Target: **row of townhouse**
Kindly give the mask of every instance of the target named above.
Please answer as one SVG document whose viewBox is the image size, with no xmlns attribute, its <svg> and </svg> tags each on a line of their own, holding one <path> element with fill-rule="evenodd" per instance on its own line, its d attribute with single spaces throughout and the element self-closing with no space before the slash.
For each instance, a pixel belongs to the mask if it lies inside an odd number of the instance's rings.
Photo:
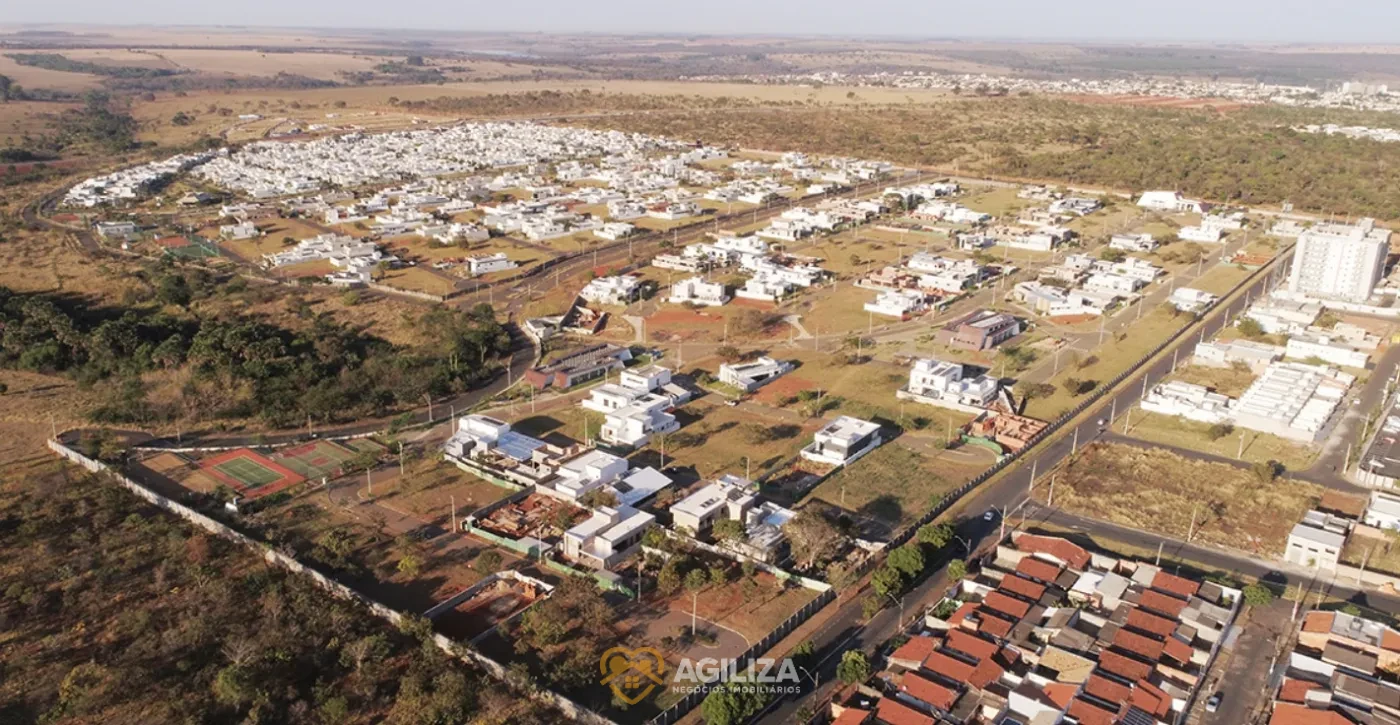
<svg viewBox="0 0 1400 725">
<path fill-rule="evenodd" d="M 161 188 L 179 174 L 207 163 L 221 156 L 226 156 L 228 152 L 224 149 L 218 152 L 208 152 L 196 154 L 180 154 L 156 161 L 86 179 L 71 187 L 65 194 L 62 203 L 67 206 L 89 208 L 134 202 Z"/>
<path fill-rule="evenodd" d="M 1385 623 L 1340 611 L 1311 611 L 1303 617 L 1291 649 L 1277 661 L 1269 681 L 1269 725 L 1380 725 L 1400 723 L 1400 688 L 1391 674 L 1400 663 L 1400 632 Z"/>
<path fill-rule="evenodd" d="M 916 725 L 992 723 L 1049 723 L 1170 725 L 1179 722 L 1204 683 L 1205 675 L 1239 612 L 1240 590 L 1175 576 L 1147 563 L 1093 554 L 1067 540 L 1017 532 L 987 559 L 975 578 L 960 582 L 954 595 L 925 617 L 919 631 L 888 655 L 870 681 L 838 692 L 830 713 L 841 725 Z"/>
</svg>

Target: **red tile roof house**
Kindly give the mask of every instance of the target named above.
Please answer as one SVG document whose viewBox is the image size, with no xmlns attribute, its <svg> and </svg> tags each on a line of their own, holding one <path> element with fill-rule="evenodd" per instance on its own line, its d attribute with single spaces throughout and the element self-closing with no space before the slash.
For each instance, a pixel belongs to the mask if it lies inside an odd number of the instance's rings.
<svg viewBox="0 0 1400 725">
<path fill-rule="evenodd" d="M 921 635 L 913 637 L 894 651 L 888 658 L 889 663 L 897 665 L 910 670 L 917 670 L 928 656 L 933 653 L 938 644 L 937 640 L 931 637 Z"/>
<path fill-rule="evenodd" d="M 890 698 L 881 698 L 877 704 L 876 711 L 876 721 L 889 725 L 935 725 L 935 719 L 918 711 L 907 705 L 902 704 Z"/>
</svg>

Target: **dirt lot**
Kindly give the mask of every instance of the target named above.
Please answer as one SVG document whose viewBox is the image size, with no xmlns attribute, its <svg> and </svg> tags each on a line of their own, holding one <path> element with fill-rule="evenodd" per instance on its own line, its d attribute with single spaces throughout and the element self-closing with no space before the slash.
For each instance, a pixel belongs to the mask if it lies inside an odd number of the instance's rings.
<svg viewBox="0 0 1400 725">
<path fill-rule="evenodd" d="M 830 477 L 808 495 L 807 500 L 820 500 L 846 510 L 862 526 L 872 529 L 871 534 L 886 536 L 929 510 L 948 491 L 963 483 L 963 477 L 951 477 L 948 462 L 919 455 L 898 440 L 885 445 Z M 969 476 L 985 468 L 975 464 L 956 467 Z"/>
<path fill-rule="evenodd" d="M 1318 453 L 1316 448 L 1301 445 L 1280 437 L 1241 428 L 1213 440 L 1210 432 L 1211 426 L 1204 423 L 1135 410 L 1124 416 L 1123 422 L 1130 425 L 1131 437 L 1232 458 L 1239 454 L 1242 460 L 1250 462 L 1278 461 L 1290 470 L 1302 470 L 1311 466 Z"/>
<path fill-rule="evenodd" d="M 1277 556 L 1282 552 L 1290 530 L 1323 494 L 1319 486 L 1281 478 L 1265 484 L 1249 471 L 1234 466 L 1193 461 L 1163 450 L 1113 445 L 1095 445 L 1083 449 L 1074 460 L 1056 471 L 1055 505 L 1078 513 L 1183 539 L 1191 532 L 1194 513 L 1194 541 L 1241 549 L 1260 555 Z"/>
</svg>

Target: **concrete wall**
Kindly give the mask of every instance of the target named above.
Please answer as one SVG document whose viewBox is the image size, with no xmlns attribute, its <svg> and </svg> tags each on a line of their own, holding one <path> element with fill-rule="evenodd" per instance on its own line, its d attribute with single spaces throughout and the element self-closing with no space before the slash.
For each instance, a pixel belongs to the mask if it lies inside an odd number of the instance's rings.
<svg viewBox="0 0 1400 725">
<path fill-rule="evenodd" d="M 163 496 L 110 469 L 103 463 L 86 457 L 55 440 L 49 440 L 48 445 L 56 454 L 94 473 L 104 474 L 150 504 L 169 512 L 208 532 L 243 545 L 259 554 L 266 561 L 298 574 L 308 576 L 331 595 L 361 603 L 377 616 L 397 626 L 407 616 L 376 601 L 310 567 L 272 549 L 262 542 L 255 540 L 218 521 Z M 434 633 L 433 639 L 439 648 L 449 655 L 479 667 L 495 678 L 507 682 L 507 670 L 502 664 L 443 635 Z M 593 725 L 617 725 L 612 721 L 556 693 L 540 688 L 526 695 L 542 703 L 558 709 L 569 718 Z"/>
</svg>

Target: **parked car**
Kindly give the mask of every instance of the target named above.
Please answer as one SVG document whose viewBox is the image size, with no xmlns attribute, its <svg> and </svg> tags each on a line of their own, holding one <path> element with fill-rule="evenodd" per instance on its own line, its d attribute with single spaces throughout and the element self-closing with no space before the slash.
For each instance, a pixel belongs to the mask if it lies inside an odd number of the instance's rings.
<svg viewBox="0 0 1400 725">
<path fill-rule="evenodd" d="M 1206 712 L 1213 713 L 1217 711 L 1223 699 L 1223 693 L 1217 692 L 1206 701 Z"/>
</svg>

